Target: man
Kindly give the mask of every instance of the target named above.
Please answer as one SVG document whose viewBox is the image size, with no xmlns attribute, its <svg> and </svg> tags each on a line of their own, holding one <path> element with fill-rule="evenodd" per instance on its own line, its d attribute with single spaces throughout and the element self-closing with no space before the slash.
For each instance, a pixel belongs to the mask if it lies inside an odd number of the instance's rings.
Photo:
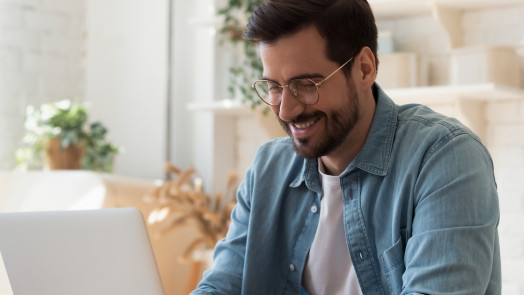
<svg viewBox="0 0 524 295">
<path fill-rule="evenodd" d="M 258 44 L 264 68 L 263 77 L 253 85 L 261 99 L 271 107 L 290 137 L 271 141 L 260 148 L 238 192 L 238 203 L 232 214 L 232 221 L 227 237 L 216 245 L 213 268 L 207 271 L 195 294 L 501 294 L 501 273 L 497 228 L 499 217 L 498 200 L 491 158 L 477 136 L 457 121 L 443 116 L 421 105 L 396 106 L 375 82 L 377 67 L 377 31 L 372 12 L 366 0 L 271 0 L 264 3 L 253 15 L 245 35 L 247 39 Z"/>
</svg>

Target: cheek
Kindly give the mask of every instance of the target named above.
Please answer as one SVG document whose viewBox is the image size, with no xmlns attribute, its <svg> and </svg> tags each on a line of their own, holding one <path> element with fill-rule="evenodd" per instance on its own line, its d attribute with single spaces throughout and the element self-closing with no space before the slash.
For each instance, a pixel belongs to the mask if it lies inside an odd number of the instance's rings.
<svg viewBox="0 0 524 295">
<path fill-rule="evenodd" d="M 276 106 L 269 106 L 271 110 L 274 114 L 278 116 L 279 114 L 280 109 L 280 105 Z"/>
<path fill-rule="evenodd" d="M 355 97 L 356 93 L 351 81 L 347 82 L 344 81 L 338 85 L 341 87 L 331 87 L 320 93 L 319 106 L 325 109 L 337 110 L 342 108 L 348 104 L 348 100 Z"/>
</svg>

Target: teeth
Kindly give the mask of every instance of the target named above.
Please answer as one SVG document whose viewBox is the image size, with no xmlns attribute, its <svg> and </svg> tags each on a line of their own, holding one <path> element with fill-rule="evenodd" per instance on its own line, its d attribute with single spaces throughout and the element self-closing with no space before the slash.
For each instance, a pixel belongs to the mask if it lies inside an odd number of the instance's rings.
<svg viewBox="0 0 524 295">
<path fill-rule="evenodd" d="M 305 123 L 298 124 L 294 124 L 296 128 L 300 129 L 304 129 L 309 127 L 313 125 L 317 120 L 313 120 Z"/>
</svg>

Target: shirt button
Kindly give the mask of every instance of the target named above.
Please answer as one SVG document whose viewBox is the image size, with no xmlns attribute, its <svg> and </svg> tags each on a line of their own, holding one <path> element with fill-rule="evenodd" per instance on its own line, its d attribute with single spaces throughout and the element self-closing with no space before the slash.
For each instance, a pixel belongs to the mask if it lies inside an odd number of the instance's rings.
<svg viewBox="0 0 524 295">
<path fill-rule="evenodd" d="M 295 271 L 295 267 L 292 263 L 291 265 L 290 263 L 289 268 L 291 271 Z"/>
<path fill-rule="evenodd" d="M 311 208 L 311 212 L 313 213 L 317 213 L 318 209 L 317 206 L 313 205 Z"/>
</svg>

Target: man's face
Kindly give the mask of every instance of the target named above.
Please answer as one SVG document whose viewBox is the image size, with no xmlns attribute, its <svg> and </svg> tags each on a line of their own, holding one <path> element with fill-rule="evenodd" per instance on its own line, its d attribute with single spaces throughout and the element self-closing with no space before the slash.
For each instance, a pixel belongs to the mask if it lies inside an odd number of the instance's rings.
<svg viewBox="0 0 524 295">
<path fill-rule="evenodd" d="M 303 104 L 293 97 L 288 88 L 284 89 L 281 105 L 271 107 L 283 127 L 293 140 L 295 149 L 300 156 L 307 158 L 315 158 L 328 155 L 338 149 L 343 148 L 343 144 L 350 144 L 351 132 L 359 120 L 359 103 L 353 80 L 346 77 L 342 71 L 338 71 L 319 87 L 319 101 L 313 105 L 307 105 Z M 326 57 L 325 50 L 326 42 L 320 35 L 315 27 L 309 27 L 292 35 L 280 39 L 273 44 L 261 44 L 260 51 L 264 69 L 263 78 L 274 81 L 282 85 L 287 85 L 290 80 L 298 78 L 308 78 L 318 83 L 340 66 Z"/>
</svg>

